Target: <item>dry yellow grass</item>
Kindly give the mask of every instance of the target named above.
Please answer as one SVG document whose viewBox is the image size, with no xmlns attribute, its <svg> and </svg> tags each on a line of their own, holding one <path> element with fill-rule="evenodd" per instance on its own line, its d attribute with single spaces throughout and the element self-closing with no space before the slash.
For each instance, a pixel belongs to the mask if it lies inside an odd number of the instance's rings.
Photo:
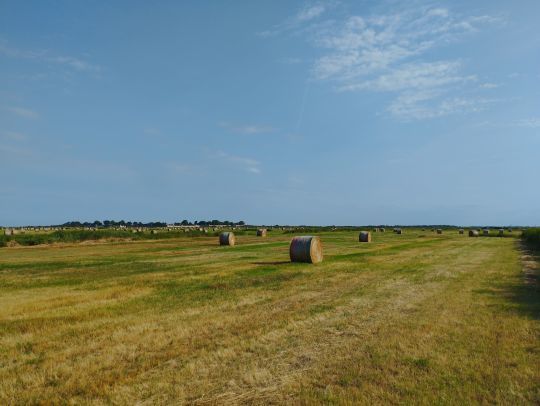
<svg viewBox="0 0 540 406">
<path fill-rule="evenodd" d="M 525 278 L 516 241 L 510 238 L 470 238 L 454 233 L 425 237 L 409 229 L 406 234 L 375 233 L 372 244 L 358 244 L 356 232 L 322 233 L 326 261 L 317 265 L 288 263 L 288 235 L 271 233 L 264 241 L 254 236 L 237 236 L 237 247 L 218 247 L 214 237 L 160 241 L 118 242 L 50 247 L 0 249 L 0 403 L 65 403 L 119 404 L 192 403 L 196 404 L 281 403 L 502 403 L 511 404 L 540 402 L 540 360 L 537 279 Z"/>
</svg>

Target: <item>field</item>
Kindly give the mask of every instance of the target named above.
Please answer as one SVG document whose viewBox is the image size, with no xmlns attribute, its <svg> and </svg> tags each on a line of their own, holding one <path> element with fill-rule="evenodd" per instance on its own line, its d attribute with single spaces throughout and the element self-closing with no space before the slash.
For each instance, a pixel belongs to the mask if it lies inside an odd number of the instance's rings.
<svg viewBox="0 0 540 406">
<path fill-rule="evenodd" d="M 326 259 L 319 265 L 289 263 L 288 246 L 291 235 L 273 231 L 265 238 L 240 234 L 236 247 L 219 247 L 215 236 L 108 242 L 90 242 L 0 249 L 0 404 L 57 403 L 95 404 L 174 403 L 311 403 L 536 404 L 540 403 L 540 299 L 537 255 L 523 249 L 518 238 L 470 238 L 451 230 L 440 234 L 407 229 L 403 235 L 373 233 L 373 243 L 358 244 L 356 231 L 320 232 Z"/>
</svg>

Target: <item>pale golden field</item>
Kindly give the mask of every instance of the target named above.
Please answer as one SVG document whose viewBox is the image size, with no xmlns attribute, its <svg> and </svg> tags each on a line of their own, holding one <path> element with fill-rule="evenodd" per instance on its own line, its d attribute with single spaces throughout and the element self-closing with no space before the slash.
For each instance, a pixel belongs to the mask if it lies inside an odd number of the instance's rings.
<svg viewBox="0 0 540 406">
<path fill-rule="evenodd" d="M 270 232 L 268 237 L 237 236 L 237 247 L 218 247 L 216 236 L 130 242 L 108 242 L 49 246 L 0 248 L 0 404 L 203 404 L 276 403 L 395 404 L 399 403 L 444 404 L 498 403 L 503 404 L 540 404 L 540 327 L 538 269 L 533 256 L 525 264 L 516 238 L 469 238 L 455 232 L 435 233 L 406 230 L 404 235 L 373 233 L 373 243 L 359 244 L 355 232 L 320 233 L 326 259 L 319 265 L 289 263 L 288 253 L 289 234 Z"/>
</svg>

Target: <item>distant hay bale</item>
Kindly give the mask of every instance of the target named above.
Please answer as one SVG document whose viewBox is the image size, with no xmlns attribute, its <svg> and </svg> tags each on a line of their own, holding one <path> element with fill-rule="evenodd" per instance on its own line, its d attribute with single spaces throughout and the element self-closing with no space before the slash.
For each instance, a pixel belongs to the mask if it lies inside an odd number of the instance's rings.
<svg viewBox="0 0 540 406">
<path fill-rule="evenodd" d="M 7 228 L 5 230 L 4 228 L 4 233 L 6 236 L 10 236 L 13 235 L 13 229 Z"/>
<path fill-rule="evenodd" d="M 323 260 L 323 254 L 322 245 L 319 236 L 296 236 L 291 241 L 289 250 L 291 263 L 292 262 L 319 263 Z"/>
<path fill-rule="evenodd" d="M 476 230 L 469 230 L 468 234 L 470 238 L 471 237 L 477 237 L 479 236 L 479 232 Z"/>
<path fill-rule="evenodd" d="M 359 234 L 359 242 L 371 242 L 371 233 L 367 231 L 361 231 Z"/>
<path fill-rule="evenodd" d="M 464 229 L 459 229 L 459 234 L 464 234 Z"/>
<path fill-rule="evenodd" d="M 379 228 L 380 233 L 381 232 L 385 232 L 385 228 Z"/>
<path fill-rule="evenodd" d="M 437 229 L 437 234 L 442 234 L 442 229 Z"/>
<path fill-rule="evenodd" d="M 262 228 L 257 230 L 257 236 L 262 237 L 266 237 L 267 235 L 267 229 L 262 229 Z"/>
<path fill-rule="evenodd" d="M 512 233 L 512 229 L 510 228 L 506 231 L 508 231 L 508 233 Z"/>
<path fill-rule="evenodd" d="M 403 232 L 401 228 L 397 228 L 396 230 L 395 228 L 395 233 L 399 235 L 401 235 Z"/>
<path fill-rule="evenodd" d="M 151 230 L 151 234 L 157 234 L 157 230 Z"/>
<path fill-rule="evenodd" d="M 230 232 L 222 232 L 219 236 L 219 241 L 220 245 L 224 245 L 233 246 L 235 245 L 235 237 L 234 233 Z"/>
<path fill-rule="evenodd" d="M 489 236 L 489 229 L 483 229 L 482 232 L 483 230 L 483 235 L 485 236 Z"/>
<path fill-rule="evenodd" d="M 504 234 L 504 229 L 499 229 L 498 234 L 499 236 L 503 236 Z"/>
</svg>

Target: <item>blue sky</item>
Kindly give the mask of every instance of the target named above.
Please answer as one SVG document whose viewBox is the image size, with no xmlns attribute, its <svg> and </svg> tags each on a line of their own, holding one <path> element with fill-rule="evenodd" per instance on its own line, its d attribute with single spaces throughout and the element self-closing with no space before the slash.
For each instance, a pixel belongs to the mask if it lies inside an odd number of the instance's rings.
<svg viewBox="0 0 540 406">
<path fill-rule="evenodd" d="M 313 1 L 150 2 L 142 1 L 2 1 L 0 8 L 0 224 L 11 225 L 60 223 L 71 220 L 134 220 L 229 219 L 264 224 L 540 224 L 540 23 L 540 1 Z"/>
</svg>

